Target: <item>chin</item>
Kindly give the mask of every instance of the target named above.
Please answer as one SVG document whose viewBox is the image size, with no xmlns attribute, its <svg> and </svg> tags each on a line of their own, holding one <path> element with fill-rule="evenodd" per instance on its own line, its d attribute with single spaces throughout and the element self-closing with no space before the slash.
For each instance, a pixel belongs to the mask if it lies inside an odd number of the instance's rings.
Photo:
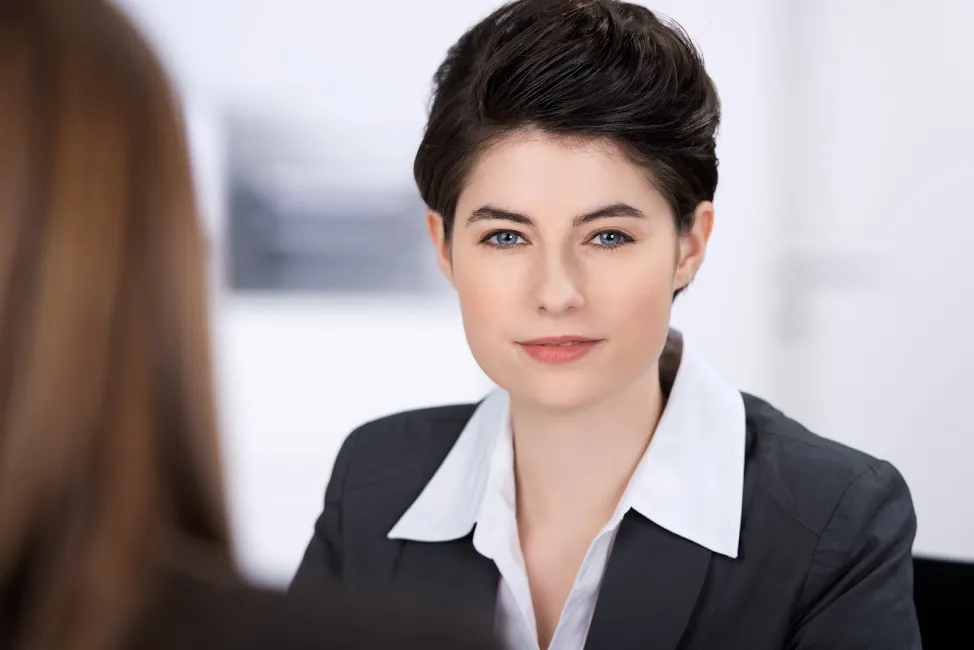
<svg viewBox="0 0 974 650">
<path fill-rule="evenodd" d="M 570 411 L 588 406 L 605 398 L 610 391 L 607 383 L 599 380 L 593 372 L 564 372 L 560 369 L 556 372 L 525 372 L 522 367 L 519 372 L 513 372 L 495 380 L 496 384 L 510 393 L 513 398 L 534 404 L 545 409 Z"/>
</svg>

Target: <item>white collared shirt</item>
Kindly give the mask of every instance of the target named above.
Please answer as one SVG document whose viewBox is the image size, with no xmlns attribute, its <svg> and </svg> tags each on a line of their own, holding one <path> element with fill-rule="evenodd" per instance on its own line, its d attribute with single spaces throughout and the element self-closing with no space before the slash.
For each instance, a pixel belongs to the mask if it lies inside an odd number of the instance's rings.
<svg viewBox="0 0 974 650">
<path fill-rule="evenodd" d="M 745 443 L 745 411 L 740 393 L 686 346 L 663 413 L 653 437 L 613 515 L 593 541 L 583 561 L 547 650 L 582 650 L 591 624 L 601 582 L 618 528 L 627 511 L 634 510 L 666 530 L 732 559 L 737 556 L 741 522 Z M 493 560 L 501 576 L 497 604 L 497 629 L 509 650 L 538 650 L 537 631 L 529 584 L 517 530 L 512 437 L 507 392 L 497 389 L 481 403 L 426 488 L 389 533 L 389 538 L 438 543 L 461 538 L 474 530 L 473 543 L 478 553 Z"/>
</svg>

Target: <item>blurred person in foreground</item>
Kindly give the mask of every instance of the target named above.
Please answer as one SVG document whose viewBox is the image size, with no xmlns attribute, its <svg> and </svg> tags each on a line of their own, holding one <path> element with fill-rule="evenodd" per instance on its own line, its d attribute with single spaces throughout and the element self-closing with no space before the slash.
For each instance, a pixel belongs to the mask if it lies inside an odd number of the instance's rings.
<svg viewBox="0 0 974 650">
<path fill-rule="evenodd" d="M 443 603 L 465 598 L 479 604 L 515 650 L 652 649 L 812 650 L 921 647 L 912 593 L 911 549 L 917 525 L 908 487 L 892 465 L 817 436 L 757 397 L 741 393 L 705 361 L 699 347 L 669 327 L 672 303 L 700 269 L 716 217 L 718 94 L 695 47 L 680 27 L 639 5 L 609 0 L 522 0 L 502 7 L 459 38 L 436 73 L 432 111 L 413 167 L 440 267 L 457 291 L 469 348 L 486 374 L 500 387 L 480 402 L 400 413 L 364 425 L 349 436 L 336 460 L 322 513 L 291 590 L 303 594 L 329 583 L 398 587 Z"/>
<path fill-rule="evenodd" d="M 105 650 L 163 648 L 491 648 L 466 626 L 432 623 L 411 609 L 332 598 L 306 606 L 285 595 L 244 586 L 234 569 L 230 553 L 210 371 L 203 244 L 179 108 L 158 61 L 125 18 L 102 0 L 2 0 L 0 7 L 0 647 L 16 650 Z"/>
</svg>

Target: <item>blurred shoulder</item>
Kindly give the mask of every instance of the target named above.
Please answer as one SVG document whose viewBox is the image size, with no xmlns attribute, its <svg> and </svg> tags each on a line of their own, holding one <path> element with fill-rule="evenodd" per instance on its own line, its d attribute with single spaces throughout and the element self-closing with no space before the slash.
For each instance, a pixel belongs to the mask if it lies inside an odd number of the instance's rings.
<svg viewBox="0 0 974 650">
<path fill-rule="evenodd" d="M 158 643 L 151 645 L 161 649 L 178 648 L 182 650 L 201 648 L 214 649 L 287 648 L 291 650 L 334 649 L 361 649 L 395 647 L 441 647 L 483 649 L 494 647 L 490 635 L 464 621 L 437 621 L 429 613 L 404 603 L 367 600 L 336 592 L 323 599 L 319 593 L 312 601 L 271 589 L 253 587 L 242 584 L 221 584 L 180 578 L 168 591 L 157 617 L 153 634 Z"/>
</svg>

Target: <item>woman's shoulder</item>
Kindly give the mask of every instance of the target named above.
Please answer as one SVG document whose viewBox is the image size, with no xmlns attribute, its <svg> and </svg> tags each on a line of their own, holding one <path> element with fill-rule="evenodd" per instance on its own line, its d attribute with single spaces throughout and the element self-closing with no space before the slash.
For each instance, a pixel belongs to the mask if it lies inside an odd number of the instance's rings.
<svg viewBox="0 0 974 650">
<path fill-rule="evenodd" d="M 429 438 L 439 440 L 452 434 L 456 437 L 473 415 L 479 403 L 463 403 L 408 410 L 386 415 L 360 425 L 347 437 L 357 445 L 366 446 L 377 443 L 386 444 L 394 440 L 402 440 L 409 443 L 425 442 Z"/>
<path fill-rule="evenodd" d="M 815 433 L 760 398 L 744 394 L 747 436 L 746 462 L 748 471 L 757 483 L 755 487 L 791 518 L 816 535 L 821 533 L 838 512 L 847 509 L 866 509 L 878 503 L 892 503 L 912 515 L 912 502 L 904 478 L 892 464 L 862 451 Z"/>
<path fill-rule="evenodd" d="M 780 454 L 784 460 L 792 459 L 797 462 L 815 465 L 816 469 L 846 474 L 858 472 L 877 462 L 876 458 L 866 453 L 813 432 L 766 401 L 758 397 L 743 393 L 749 446 L 760 452 Z"/>
<path fill-rule="evenodd" d="M 457 440 L 477 408 L 477 402 L 424 408 L 395 413 L 365 423 L 351 432 L 342 444 L 334 465 L 333 474 L 341 474 L 344 489 L 349 490 L 359 486 L 391 481 L 395 482 L 397 476 L 409 477 L 435 471 Z"/>
</svg>

